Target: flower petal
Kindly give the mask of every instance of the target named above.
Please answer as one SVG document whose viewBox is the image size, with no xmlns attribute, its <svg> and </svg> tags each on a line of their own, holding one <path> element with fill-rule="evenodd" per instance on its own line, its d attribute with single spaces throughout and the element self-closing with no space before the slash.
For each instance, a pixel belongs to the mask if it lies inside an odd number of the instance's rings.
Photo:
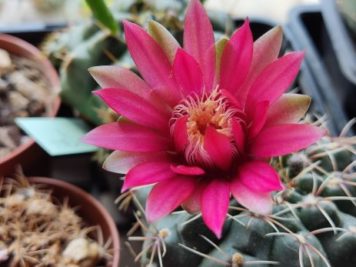
<svg viewBox="0 0 356 267">
<path fill-rule="evenodd" d="M 303 59 L 304 53 L 302 52 L 293 52 L 286 55 L 275 61 L 266 67 L 260 74 L 256 79 L 251 88 L 249 92 L 248 99 L 248 103 L 254 103 L 257 101 L 270 101 L 271 104 L 276 101 L 293 82 L 300 68 L 301 63 Z"/>
<path fill-rule="evenodd" d="M 103 167 L 105 170 L 116 173 L 125 174 L 132 168 L 140 163 L 149 161 L 164 160 L 166 159 L 166 152 L 155 152 L 143 153 L 119 151 L 114 151 L 108 156 L 104 162 Z"/>
<path fill-rule="evenodd" d="M 261 130 L 265 124 L 267 116 L 267 112 L 269 107 L 269 102 L 267 101 L 262 101 L 257 103 L 252 107 L 251 105 L 248 109 L 250 118 L 250 119 L 252 123 L 251 127 L 249 130 L 249 138 L 252 138 L 258 134 Z"/>
<path fill-rule="evenodd" d="M 172 104 L 177 102 L 179 98 L 175 81 L 172 79 L 170 63 L 163 51 L 153 38 L 139 26 L 131 22 L 125 21 L 124 24 L 125 37 L 129 51 L 140 73 L 148 83 L 152 87 L 160 91 L 163 96 Z"/>
<path fill-rule="evenodd" d="M 268 111 L 266 125 L 270 126 L 273 125 L 287 123 L 293 123 L 297 122 L 304 116 L 307 111 L 309 107 L 311 102 L 311 98 L 307 95 L 293 94 L 284 94 L 272 105 Z"/>
<path fill-rule="evenodd" d="M 201 195 L 201 199 L 200 203 L 202 212 L 202 216 L 205 223 L 212 232 L 219 238 L 221 237 L 222 229 L 228 209 L 229 204 L 230 192 L 230 187 L 228 182 L 222 179 L 213 179 L 205 188 Z"/>
<path fill-rule="evenodd" d="M 220 88 L 228 90 L 234 94 L 238 94 L 240 87 L 244 81 L 249 71 L 250 66 L 253 52 L 253 39 L 248 20 L 246 20 L 244 24 L 235 32 L 229 41 L 225 46 L 221 61 L 220 82 Z"/>
<path fill-rule="evenodd" d="M 173 126 L 173 132 L 172 134 L 175 147 L 179 152 L 184 151 L 185 148 L 188 142 L 187 127 L 187 122 L 188 118 L 187 116 L 183 116 L 177 120 Z"/>
<path fill-rule="evenodd" d="M 146 206 L 146 210 L 147 220 L 151 222 L 161 218 L 174 210 L 182 203 L 191 195 L 195 188 L 195 183 L 194 178 L 190 178 L 179 176 L 177 176 L 168 180 L 161 182 L 154 186 L 148 197 Z"/>
<path fill-rule="evenodd" d="M 243 183 L 246 186 L 251 190 L 257 193 L 264 193 L 273 191 L 282 190 L 284 187 L 280 179 L 278 174 L 270 165 L 265 162 L 259 161 L 252 161 L 244 164 L 239 168 L 238 175 L 239 182 Z"/>
<path fill-rule="evenodd" d="M 267 157 L 285 155 L 305 148 L 317 141 L 325 134 L 324 130 L 318 127 L 312 125 L 302 124 L 282 124 L 263 129 L 259 134 L 252 142 L 250 149 L 250 153 L 254 156 L 259 157 Z"/>
<path fill-rule="evenodd" d="M 124 184 L 122 188 L 122 192 L 123 192 L 130 188 L 145 185 L 149 185 L 155 183 L 164 181 L 172 178 L 177 175 L 171 170 L 170 166 L 170 162 L 166 161 L 150 161 L 148 162 L 140 163 L 129 171 L 125 177 Z"/>
<path fill-rule="evenodd" d="M 176 165 L 175 165 L 171 165 L 171 169 L 174 173 L 183 175 L 192 176 L 196 176 L 205 174 L 205 171 L 201 168 L 197 166 Z"/>
<path fill-rule="evenodd" d="M 245 185 L 237 179 L 234 179 L 231 184 L 231 191 L 235 199 L 242 205 L 253 212 L 260 214 L 270 214 L 272 211 L 273 203 L 271 193 L 266 193 L 256 192 L 252 190 Z"/>
<path fill-rule="evenodd" d="M 163 131 L 168 131 L 169 126 L 168 124 L 169 118 L 169 114 L 165 114 L 163 111 L 158 109 L 152 104 L 140 96 L 127 90 L 116 88 L 108 88 L 95 91 L 95 94 L 101 97 L 106 104 L 110 107 L 116 112 L 133 121 L 138 124 L 151 128 L 157 129 Z"/>
<path fill-rule="evenodd" d="M 230 167 L 234 151 L 233 152 L 233 147 L 228 137 L 223 134 L 218 132 L 214 127 L 208 126 L 205 132 L 204 141 L 204 149 L 206 150 L 215 165 L 216 164 L 220 169 L 226 170 Z"/>
<path fill-rule="evenodd" d="M 174 60 L 173 67 L 173 72 L 177 82 L 180 86 L 184 95 L 188 95 L 194 92 L 200 95 L 202 91 L 203 87 L 203 78 L 202 73 L 200 67 L 194 58 L 187 53 L 182 49 L 178 49 Z"/>
<path fill-rule="evenodd" d="M 108 149 L 117 150 L 129 151 L 134 152 L 143 152 L 164 151 L 169 148 L 169 140 L 154 131 L 138 125 L 126 122 L 114 122 L 112 123 L 104 124 L 92 130 L 84 136 L 83 141 L 86 143 Z"/>
<path fill-rule="evenodd" d="M 198 184 L 193 192 L 182 204 L 182 208 L 188 212 L 191 213 L 196 213 L 200 212 L 201 208 L 200 203 L 201 195 L 204 189 L 204 186 Z"/>
<path fill-rule="evenodd" d="M 102 88 L 119 88 L 127 90 L 139 95 L 145 97 L 149 94 L 151 90 L 149 86 L 139 77 L 133 72 L 128 69 L 115 65 L 110 66 L 98 66 L 89 68 L 90 73 L 97 82 Z"/>
<path fill-rule="evenodd" d="M 158 22 L 151 20 L 148 24 L 148 31 L 149 33 L 160 46 L 163 50 L 167 57 L 170 62 L 172 64 L 177 50 L 180 46 L 178 42 L 166 28 Z"/>
<path fill-rule="evenodd" d="M 231 105 L 237 110 L 243 110 L 243 108 L 239 100 L 229 91 L 224 89 L 220 89 L 220 93 L 224 98 L 228 99 L 230 105 Z M 241 115 L 244 116 L 243 112 L 241 112 Z"/>
<path fill-rule="evenodd" d="M 189 3 L 186 14 L 184 25 L 184 48 L 188 53 L 194 57 L 200 66 L 204 77 L 205 85 L 207 90 L 211 90 L 214 81 L 215 71 L 215 59 L 214 36 L 213 29 L 208 16 L 202 5 L 199 0 L 191 0 Z"/>
<path fill-rule="evenodd" d="M 239 91 L 239 98 L 241 103 L 245 103 L 248 91 L 255 80 L 264 68 L 271 63 L 276 60 L 279 54 L 282 42 L 283 36 L 283 32 L 281 27 L 277 26 L 267 32 L 255 41 L 254 44 L 252 61 L 248 75 L 244 82 Z"/>
<path fill-rule="evenodd" d="M 215 84 L 219 84 L 220 80 L 221 61 L 224 49 L 229 40 L 229 38 L 225 37 L 223 37 L 215 43 L 216 53 L 216 62 L 215 79 L 216 79 Z"/>
<path fill-rule="evenodd" d="M 275 60 L 276 60 L 278 56 L 280 51 L 283 38 L 283 31 L 280 26 L 276 26 L 267 32 L 259 38 L 254 42 L 254 47 L 252 63 L 251 70 L 251 74 L 255 79 L 259 73 L 269 64 Z"/>
<path fill-rule="evenodd" d="M 245 139 L 246 139 L 244 130 L 239 121 L 233 120 L 231 126 L 232 124 L 232 131 L 234 138 L 235 143 L 239 153 L 243 153 L 245 149 Z"/>
</svg>

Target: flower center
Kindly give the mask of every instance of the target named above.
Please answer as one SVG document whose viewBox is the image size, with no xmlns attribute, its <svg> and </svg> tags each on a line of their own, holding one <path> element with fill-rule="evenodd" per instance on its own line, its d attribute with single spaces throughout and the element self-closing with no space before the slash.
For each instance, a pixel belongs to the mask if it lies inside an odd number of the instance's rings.
<svg viewBox="0 0 356 267">
<path fill-rule="evenodd" d="M 209 94 L 204 94 L 201 96 L 193 95 L 188 97 L 174 108 L 172 117 L 170 123 L 172 131 L 174 126 L 174 125 L 177 120 L 182 117 L 186 117 L 187 121 L 186 126 L 188 139 L 188 143 L 185 150 L 185 157 L 188 163 L 193 164 L 198 164 L 211 165 L 211 161 L 204 147 L 205 134 L 208 127 L 212 127 L 219 133 L 224 135 L 233 140 L 231 125 L 231 119 L 236 117 L 239 112 L 230 102 L 227 97 L 223 96 L 217 88 Z"/>
</svg>

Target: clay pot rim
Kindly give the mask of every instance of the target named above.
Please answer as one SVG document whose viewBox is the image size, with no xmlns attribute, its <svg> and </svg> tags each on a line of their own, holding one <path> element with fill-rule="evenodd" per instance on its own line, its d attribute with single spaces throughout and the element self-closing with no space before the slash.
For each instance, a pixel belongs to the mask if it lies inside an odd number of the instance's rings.
<svg viewBox="0 0 356 267">
<path fill-rule="evenodd" d="M 120 248 L 119 233 L 115 223 L 113 219 L 106 209 L 104 208 L 102 204 L 91 195 L 80 188 L 74 185 L 64 181 L 58 179 L 46 177 L 28 177 L 28 179 L 31 183 L 48 185 L 49 186 L 59 187 L 65 190 L 73 193 L 83 199 L 85 199 L 94 207 L 98 210 L 107 223 L 109 227 L 110 233 L 112 239 L 112 243 L 114 254 L 113 252 L 112 266 L 115 267 L 119 266 L 120 252 Z"/>
<path fill-rule="evenodd" d="M 22 49 L 28 56 L 23 57 L 29 58 L 37 62 L 43 66 L 44 74 L 52 86 L 55 93 L 59 93 L 60 83 L 59 76 L 54 68 L 48 59 L 44 56 L 40 50 L 31 44 L 19 38 L 6 34 L 0 33 L 0 48 L 3 49 L 2 44 L 12 45 L 10 50 L 4 49 L 12 54 L 23 56 L 17 52 Z M 34 145 L 35 145 L 35 141 L 31 138 L 29 140 L 15 149 L 4 157 L 0 158 L 0 167 L 4 162 L 10 161 L 14 159 Z M 49 117 L 55 117 L 58 112 L 61 102 L 60 97 L 57 95 L 54 99 L 48 114 Z"/>
</svg>

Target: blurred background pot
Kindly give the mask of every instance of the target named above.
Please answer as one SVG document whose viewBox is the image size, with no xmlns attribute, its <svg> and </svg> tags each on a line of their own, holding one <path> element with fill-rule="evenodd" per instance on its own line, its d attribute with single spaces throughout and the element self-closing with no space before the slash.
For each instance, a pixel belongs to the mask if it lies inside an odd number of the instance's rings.
<svg viewBox="0 0 356 267">
<path fill-rule="evenodd" d="M 112 248 L 113 254 L 112 261 L 106 265 L 109 267 L 119 267 L 119 253 L 120 251 L 119 234 L 115 224 L 112 218 L 108 212 L 94 197 L 77 187 L 61 180 L 51 178 L 39 177 L 32 177 L 28 179 L 31 183 L 44 185 L 47 188 L 51 189 L 53 196 L 57 198 L 61 202 L 67 199 L 70 206 L 79 208 L 76 212 L 88 226 L 99 226 L 101 229 L 103 234 L 104 240 L 112 239 Z"/>
<path fill-rule="evenodd" d="M 341 72 L 340 74 L 344 76 L 353 86 L 356 86 L 356 0 L 341 0 L 337 1 L 333 0 L 322 0 L 321 5 L 321 11 L 326 29 L 331 41 L 333 51 L 335 54 L 335 58 L 340 68 Z"/>
<path fill-rule="evenodd" d="M 53 97 L 46 105 L 46 111 L 45 116 L 53 117 L 57 114 L 60 104 L 60 99 L 57 95 L 59 90 L 59 78 L 54 68 L 45 56 L 34 46 L 18 38 L 4 34 L 0 34 L 0 49 L 6 50 L 9 54 L 29 59 L 35 62 L 47 80 L 50 86 L 49 90 L 53 91 Z M 33 170 L 34 164 L 40 162 L 43 164 L 42 160 L 45 156 L 44 152 L 38 147 L 32 139 L 19 146 L 14 150 L 0 159 L 0 176 L 9 175 L 14 171 L 14 167 L 20 163 L 26 171 L 30 165 Z"/>
<path fill-rule="evenodd" d="M 333 134 L 339 134 L 342 130 L 346 123 L 354 117 L 356 113 L 354 102 L 356 90 L 355 85 L 343 75 L 342 70 L 337 60 L 337 56 L 333 47 L 332 39 L 326 25 L 326 19 L 322 14 L 320 5 L 307 5 L 294 8 L 290 14 L 290 19 L 285 29 L 290 46 L 294 50 L 305 50 L 305 59 L 302 68 L 310 72 L 309 78 L 305 80 L 305 88 L 315 87 L 316 98 L 312 92 L 313 101 L 319 102 L 324 112 L 320 113 L 327 115 L 329 131 Z"/>
</svg>

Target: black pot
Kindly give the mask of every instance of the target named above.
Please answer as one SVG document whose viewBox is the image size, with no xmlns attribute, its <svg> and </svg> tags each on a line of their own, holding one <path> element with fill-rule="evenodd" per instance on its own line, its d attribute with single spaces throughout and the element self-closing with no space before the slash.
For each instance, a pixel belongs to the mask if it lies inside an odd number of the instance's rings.
<svg viewBox="0 0 356 267">
<path fill-rule="evenodd" d="M 336 56 L 337 61 L 340 66 L 342 74 L 355 86 L 356 84 L 356 42 L 342 17 L 335 0 L 322 0 L 321 10 L 324 20 L 327 32 L 330 37 L 333 49 Z"/>
<path fill-rule="evenodd" d="M 66 24 L 29 24 L 27 25 L 23 24 L 19 24 L 21 25 L 11 26 L 4 26 L 0 27 L 0 33 L 6 33 L 24 40 L 36 46 L 40 45 L 41 43 L 49 33 L 51 33 L 54 31 L 62 29 L 66 27 Z"/>
<path fill-rule="evenodd" d="M 320 6 L 300 6 L 292 10 L 290 14 L 290 20 L 286 27 L 286 31 L 291 48 L 295 50 L 304 50 L 306 54 L 305 57 L 305 63 L 303 67 L 306 71 L 310 71 L 309 83 L 304 83 L 305 90 L 310 90 L 309 86 L 313 87 L 313 93 L 309 94 L 314 98 L 313 100 L 318 102 L 318 106 L 321 105 L 323 111 L 328 117 L 329 128 L 333 134 L 338 134 L 343 128 L 348 121 L 356 115 L 354 101 L 356 94 L 356 89 L 354 85 L 348 81 L 342 73 L 340 67 L 337 63 L 336 56 L 332 46 L 330 37 L 327 30 L 320 10 Z M 305 81 L 301 80 L 302 84 Z"/>
</svg>

